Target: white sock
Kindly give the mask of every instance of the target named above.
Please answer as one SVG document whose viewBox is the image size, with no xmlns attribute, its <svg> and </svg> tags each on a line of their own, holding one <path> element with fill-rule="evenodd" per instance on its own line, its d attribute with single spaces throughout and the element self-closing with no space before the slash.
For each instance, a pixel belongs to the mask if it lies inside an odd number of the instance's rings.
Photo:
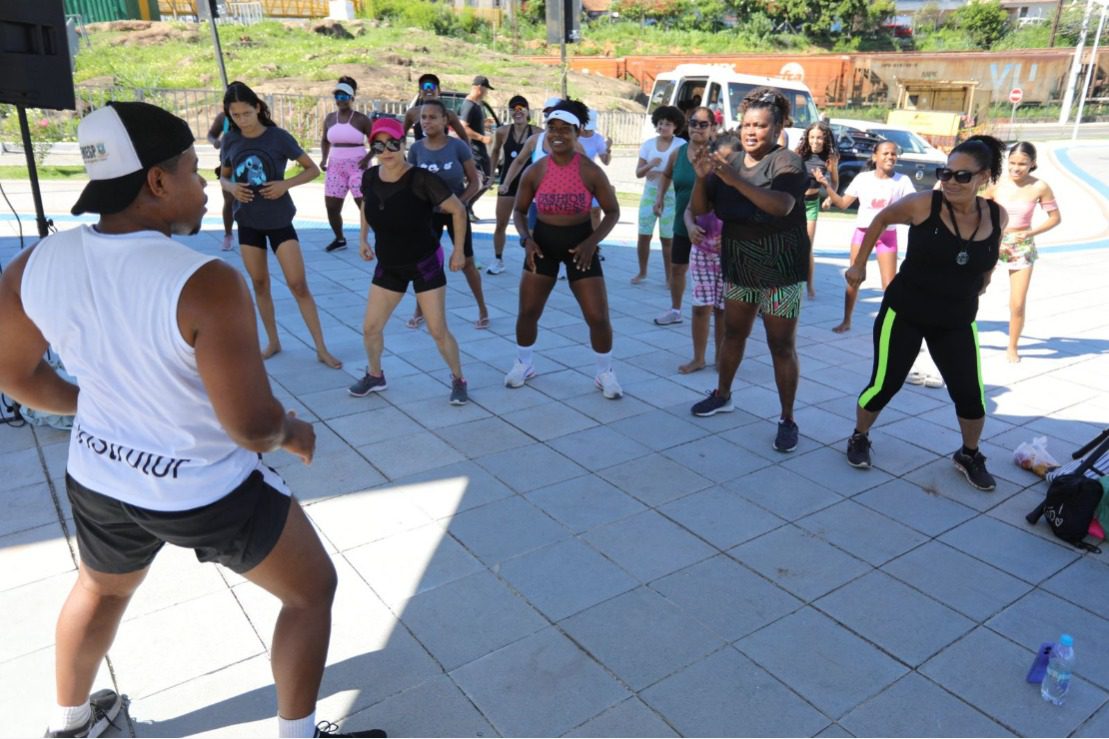
<svg viewBox="0 0 1109 739">
<path fill-rule="evenodd" d="M 86 723 L 91 718 L 91 707 L 87 701 L 80 705 L 71 707 L 56 705 L 51 714 L 48 727 L 50 732 L 60 732 L 79 727 Z"/>
<path fill-rule="evenodd" d="M 601 374 L 612 369 L 612 353 L 610 351 L 605 353 L 594 352 L 595 356 L 596 374 Z"/>
<path fill-rule="evenodd" d="M 278 736 L 282 738 L 290 738 L 311 737 L 315 734 L 316 724 L 316 714 L 315 711 L 302 718 L 296 719 L 285 719 L 278 716 L 278 727 L 279 731 Z"/>
<path fill-rule="evenodd" d="M 517 351 L 518 361 L 531 368 L 533 360 L 533 346 L 527 346 L 517 345 Z"/>
</svg>

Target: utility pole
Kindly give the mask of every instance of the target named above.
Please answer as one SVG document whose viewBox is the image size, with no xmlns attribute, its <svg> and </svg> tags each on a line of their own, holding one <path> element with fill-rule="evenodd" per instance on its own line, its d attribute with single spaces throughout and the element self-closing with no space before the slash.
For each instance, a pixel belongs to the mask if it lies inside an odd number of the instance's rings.
<svg viewBox="0 0 1109 739">
<path fill-rule="evenodd" d="M 1074 95 L 1075 88 L 1082 63 L 1082 54 L 1089 28 L 1089 23 L 1092 10 L 1093 0 L 1087 0 L 1087 3 L 1071 69 L 1068 78 L 1061 109 L 1058 125 L 1065 125 L 1069 117 Z"/>
<path fill-rule="evenodd" d="M 228 85 L 228 79 L 226 71 L 217 27 L 218 9 L 218 0 L 196 0 L 197 14 L 199 18 L 207 17 L 209 24 L 217 63 L 224 90 Z"/>
<path fill-rule="evenodd" d="M 1048 48 L 1052 48 L 1054 47 L 1061 16 L 1063 12 L 1064 0 L 1058 0 L 1056 9 L 1050 33 Z"/>
<path fill-rule="evenodd" d="M 567 32 L 566 4 L 565 0 L 556 0 L 558 5 L 560 37 L 561 77 L 561 97 L 565 100 L 568 96 L 567 81 L 568 69 L 566 39 Z"/>
<path fill-rule="evenodd" d="M 1109 5 L 1105 0 L 1099 0 L 1101 4 L 1101 12 L 1092 50 L 1091 61 L 1087 68 L 1086 76 L 1082 86 L 1072 136 L 1072 140 L 1077 140 L 1086 97 L 1090 94 L 1090 87 L 1097 68 L 1097 58 L 1099 42 L 1106 20 L 1106 12 Z"/>
</svg>

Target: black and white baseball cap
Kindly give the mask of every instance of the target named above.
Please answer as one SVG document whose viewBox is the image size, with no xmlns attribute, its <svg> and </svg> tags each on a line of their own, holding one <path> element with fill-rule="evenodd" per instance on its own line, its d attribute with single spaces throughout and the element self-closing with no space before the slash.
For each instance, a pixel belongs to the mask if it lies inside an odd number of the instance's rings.
<svg viewBox="0 0 1109 739">
<path fill-rule="evenodd" d="M 194 145 L 195 138 L 186 121 L 156 106 L 140 102 L 110 102 L 88 115 L 78 125 L 78 142 L 85 168 L 90 180 L 71 211 L 73 215 L 88 213 L 110 214 L 120 212 L 130 205 L 139 194 L 151 167 L 181 154 Z"/>
</svg>

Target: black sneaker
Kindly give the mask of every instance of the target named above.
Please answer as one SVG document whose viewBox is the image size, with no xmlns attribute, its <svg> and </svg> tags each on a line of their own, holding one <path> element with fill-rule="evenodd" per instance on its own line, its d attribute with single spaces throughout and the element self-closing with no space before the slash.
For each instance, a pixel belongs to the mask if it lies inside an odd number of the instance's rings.
<svg viewBox="0 0 1109 739">
<path fill-rule="evenodd" d="M 977 450 L 972 457 L 960 450 L 953 455 L 954 466 L 963 473 L 969 483 L 975 488 L 982 491 L 993 491 L 996 487 L 996 482 L 993 476 L 987 471 L 985 466 L 986 458 Z"/>
<path fill-rule="evenodd" d="M 799 437 L 799 430 L 797 425 L 792 419 L 783 419 L 779 421 L 775 442 L 774 440 L 774 449 L 784 453 L 793 451 L 797 448 Z"/>
<path fill-rule="evenodd" d="M 347 248 L 347 241 L 343 238 L 337 238 L 325 247 L 325 252 L 330 253 Z"/>
<path fill-rule="evenodd" d="M 90 706 L 91 714 L 89 720 L 83 725 L 72 729 L 56 732 L 47 731 L 43 736 L 47 737 L 100 737 L 110 726 L 115 728 L 114 719 L 118 714 L 122 705 L 122 697 L 113 690 L 104 689 L 93 693 L 90 697 Z"/>
<path fill-rule="evenodd" d="M 693 405 L 691 411 L 693 415 L 701 417 L 706 417 L 714 415 L 718 413 L 734 411 L 734 406 L 730 397 L 725 398 L 719 394 L 718 390 L 713 389 L 704 399 Z"/>
<path fill-rule="evenodd" d="M 458 406 L 468 403 L 468 393 L 466 380 L 462 378 L 452 377 L 452 389 L 450 395 L 450 404 Z"/>
<path fill-rule="evenodd" d="M 851 466 L 862 469 L 867 469 L 871 467 L 871 457 L 870 455 L 871 443 L 866 433 L 853 433 L 848 440 L 847 447 L 847 460 Z"/>
<path fill-rule="evenodd" d="M 369 393 L 380 391 L 387 388 L 387 383 L 383 373 L 381 376 L 373 376 L 367 371 L 363 378 L 351 385 L 348 389 L 349 394 L 355 397 L 366 397 Z"/>
<path fill-rule="evenodd" d="M 389 735 L 384 731 L 379 729 L 341 733 L 338 730 L 338 725 L 332 722 L 322 721 L 317 724 L 313 737 L 372 737 L 385 738 Z"/>
</svg>

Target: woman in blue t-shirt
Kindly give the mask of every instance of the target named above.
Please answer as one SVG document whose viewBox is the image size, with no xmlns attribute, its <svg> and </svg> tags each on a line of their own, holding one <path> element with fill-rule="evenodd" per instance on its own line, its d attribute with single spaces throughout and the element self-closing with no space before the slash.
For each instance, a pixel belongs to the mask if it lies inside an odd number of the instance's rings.
<svg viewBox="0 0 1109 739">
<path fill-rule="evenodd" d="M 275 317 L 266 250 L 267 242 L 276 255 L 287 285 L 295 299 L 314 342 L 318 360 L 335 369 L 341 368 L 342 362 L 331 354 L 325 345 L 316 304 L 308 288 L 298 236 L 292 224 L 296 209 L 288 192 L 290 188 L 316 179 L 321 171 L 291 135 L 272 122 L 267 105 L 244 83 L 236 81 L 228 86 L 223 103 L 225 115 L 230 122 L 230 131 L 224 136 L 221 151 L 221 187 L 235 198 L 234 211 L 243 261 L 252 281 L 257 305 L 268 339 L 262 358 L 269 358 L 281 350 Z M 285 165 L 290 159 L 299 163 L 304 170 L 288 180 L 284 179 Z"/>
<path fill-rule="evenodd" d="M 448 120 L 444 104 L 437 100 L 424 100 L 420 112 L 420 124 L 425 136 L 408 150 L 407 163 L 437 175 L 463 204 L 468 206 L 480 189 L 482 182 L 469 145 L 447 135 Z M 479 308 L 479 316 L 474 328 L 484 329 L 489 327 L 489 317 L 483 294 L 480 272 L 474 262 L 471 226 L 467 218 L 464 238 L 465 254 L 465 265 L 462 270 Z M 454 239 L 454 224 L 449 214 L 437 210 L 435 215 L 436 231 L 440 236 L 444 227 Z M 423 319 L 421 311 L 418 305 L 416 311 L 409 323 L 409 328 L 417 328 Z"/>
</svg>

